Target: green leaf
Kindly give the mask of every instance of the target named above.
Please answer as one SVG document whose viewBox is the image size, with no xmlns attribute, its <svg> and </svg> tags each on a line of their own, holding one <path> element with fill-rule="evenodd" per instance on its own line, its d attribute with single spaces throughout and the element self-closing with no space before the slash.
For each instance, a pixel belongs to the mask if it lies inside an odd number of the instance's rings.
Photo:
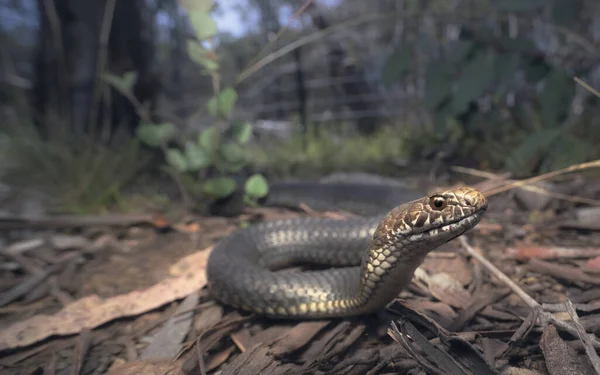
<svg viewBox="0 0 600 375">
<path fill-rule="evenodd" d="M 217 71 L 219 67 L 218 61 L 213 60 L 212 54 L 201 45 L 194 40 L 188 39 L 186 46 L 188 55 L 193 62 L 205 68 L 207 71 L 212 72 Z"/>
<path fill-rule="evenodd" d="M 209 113 L 213 116 L 220 116 L 224 118 L 229 118 L 234 105 L 237 100 L 238 96 L 236 91 L 232 88 L 227 88 L 222 91 L 216 96 L 212 97 L 209 101 L 208 106 Z"/>
<path fill-rule="evenodd" d="M 127 95 L 132 93 L 133 87 L 137 80 L 137 74 L 135 71 L 131 71 L 125 73 L 121 76 L 114 75 L 110 73 L 103 73 L 101 77 L 109 84 L 113 86 L 117 90 L 123 94 Z"/>
<path fill-rule="evenodd" d="M 464 68 L 460 77 L 457 83 L 457 88 L 453 99 L 452 106 L 454 113 L 461 113 L 466 110 L 470 102 L 475 101 L 485 94 L 486 90 L 494 83 L 494 56 L 484 51 L 480 51 Z"/>
<path fill-rule="evenodd" d="M 229 142 L 222 145 L 220 149 L 220 153 L 227 162 L 232 163 L 239 163 L 245 160 L 245 153 L 243 149 L 237 143 Z"/>
<path fill-rule="evenodd" d="M 383 68 L 382 76 L 382 80 L 385 86 L 388 87 L 392 86 L 395 82 L 409 72 L 411 67 L 413 56 L 413 45 L 405 45 L 397 48 L 387 60 Z"/>
<path fill-rule="evenodd" d="M 218 30 L 215 22 L 211 16 L 208 12 L 194 10 L 188 13 L 190 22 L 195 32 L 196 36 L 199 40 L 205 40 L 217 34 Z"/>
<path fill-rule="evenodd" d="M 248 178 L 245 184 L 245 190 L 246 194 L 253 198 L 258 199 L 265 197 L 269 191 L 269 186 L 267 181 L 265 177 L 261 174 L 255 174 Z"/>
<path fill-rule="evenodd" d="M 463 64 L 467 57 L 472 53 L 475 46 L 475 42 L 469 41 L 459 40 L 454 42 L 449 46 L 448 53 L 448 60 L 454 64 Z"/>
<path fill-rule="evenodd" d="M 540 167 L 540 172 L 548 172 L 563 168 L 595 159 L 597 152 L 597 147 L 595 143 L 584 139 L 578 138 L 572 134 L 564 133 L 554 141 L 550 146 L 551 152 L 547 153 Z"/>
<path fill-rule="evenodd" d="M 141 124 L 137 127 L 136 132 L 137 137 L 143 142 L 150 146 L 154 147 L 158 147 L 167 143 L 174 139 L 176 132 L 175 126 L 171 123 L 166 123 L 162 124 Z"/>
<path fill-rule="evenodd" d="M 180 172 L 184 172 L 188 170 L 188 165 L 185 157 L 182 152 L 178 149 L 171 148 L 166 151 L 166 157 L 167 163 L 173 167 Z"/>
<path fill-rule="evenodd" d="M 230 162 L 224 163 L 220 167 L 222 171 L 227 173 L 234 174 L 240 172 L 246 165 L 247 164 L 245 160 L 241 160 L 235 163 Z"/>
<path fill-rule="evenodd" d="M 545 86 L 539 97 L 541 107 L 543 127 L 554 127 L 559 126 L 563 117 L 567 114 L 572 103 L 574 92 L 574 85 L 569 75 L 562 70 L 554 70 L 545 82 Z"/>
<path fill-rule="evenodd" d="M 538 10 L 544 6 L 549 4 L 549 0 L 496 0 L 494 3 L 498 10 L 508 12 L 529 12 Z"/>
<path fill-rule="evenodd" d="M 563 135 L 562 129 L 543 129 L 529 135 L 516 147 L 510 150 L 505 162 L 505 167 L 512 172 L 520 176 L 528 175 L 534 172 L 535 167 L 541 159 L 548 151 L 554 141 Z"/>
<path fill-rule="evenodd" d="M 252 133 L 253 128 L 251 124 L 247 122 L 234 122 L 231 131 L 234 139 L 240 144 L 245 144 L 251 139 Z"/>
<path fill-rule="evenodd" d="M 237 184 L 233 178 L 227 177 L 219 177 L 215 178 L 212 178 L 203 183 L 203 189 L 205 193 L 211 196 L 218 198 L 223 198 L 228 196 L 232 194 L 236 190 Z"/>
<path fill-rule="evenodd" d="M 215 117 L 219 116 L 218 115 L 218 103 L 217 98 L 218 97 L 214 96 L 210 98 L 207 104 L 208 113 L 212 116 Z"/>
<path fill-rule="evenodd" d="M 522 37 L 512 38 L 508 36 L 499 36 L 492 39 L 503 49 L 507 52 L 515 54 L 521 54 L 527 56 L 533 51 L 538 50 L 536 45 L 530 38 Z"/>
<path fill-rule="evenodd" d="M 186 190 L 195 198 L 201 198 L 204 192 L 202 186 L 198 182 L 196 178 L 191 174 L 182 173 L 179 177 Z M 176 173 L 175 171 L 170 174 Z"/>
<path fill-rule="evenodd" d="M 526 78 L 529 83 L 538 83 L 545 78 L 550 74 L 552 70 L 551 66 L 547 64 L 540 58 L 533 58 L 529 59 L 528 63 L 525 67 L 525 72 Z"/>
<path fill-rule="evenodd" d="M 501 54 L 494 60 L 494 73 L 495 77 L 494 79 L 496 86 L 496 93 L 500 95 L 504 94 L 508 91 L 516 89 L 519 83 L 517 79 L 521 60 L 520 56 L 516 54 Z"/>
<path fill-rule="evenodd" d="M 178 2 L 182 8 L 189 12 L 194 11 L 206 12 L 206 13 L 210 12 L 214 4 L 214 0 L 178 0 Z"/>
<path fill-rule="evenodd" d="M 440 60 L 432 60 L 428 63 L 425 80 L 425 104 L 426 108 L 432 111 L 437 110 L 440 105 L 449 98 L 452 92 L 452 66 L 444 61 Z"/>
<path fill-rule="evenodd" d="M 205 150 L 212 152 L 218 148 L 220 139 L 218 129 L 214 126 L 203 129 L 200 133 L 198 137 L 198 144 Z"/>
<path fill-rule="evenodd" d="M 188 166 L 188 169 L 194 171 L 210 166 L 211 162 L 211 156 L 209 152 L 201 147 L 197 144 L 188 140 L 185 145 L 184 151 Z"/>
</svg>

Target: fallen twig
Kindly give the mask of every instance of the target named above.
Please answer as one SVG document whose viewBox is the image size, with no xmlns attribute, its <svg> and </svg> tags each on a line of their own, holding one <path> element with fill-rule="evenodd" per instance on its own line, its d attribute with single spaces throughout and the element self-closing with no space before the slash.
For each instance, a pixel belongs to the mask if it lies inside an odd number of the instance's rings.
<svg viewBox="0 0 600 375">
<path fill-rule="evenodd" d="M 539 179 L 540 175 L 530 179 L 522 180 L 518 180 L 503 178 L 503 176 L 470 168 L 458 166 L 453 166 L 452 169 L 457 172 L 485 178 L 489 180 L 501 180 L 507 184 L 485 191 L 486 196 L 491 196 L 518 187 L 522 189 L 551 197 L 557 199 L 567 201 L 574 203 L 582 203 L 596 206 L 600 206 L 600 201 L 595 199 L 553 192 L 540 186 L 531 185 L 529 184 L 553 177 L 563 173 L 550 173 L 540 176 L 547 176 Z M 600 160 L 598 164 L 594 164 L 577 168 L 579 165 L 572 166 L 555 172 L 563 171 L 565 173 L 572 171 L 600 166 Z"/>
<path fill-rule="evenodd" d="M 542 310 L 542 306 L 534 299 L 530 296 L 507 276 L 473 248 L 467 241 L 464 235 L 458 238 L 462 245 L 469 254 L 475 258 L 491 273 L 504 283 L 527 304 L 530 308 Z M 540 311 L 539 318 L 539 325 L 545 325 L 550 322 L 567 332 L 576 337 L 580 336 L 578 330 L 571 323 L 557 319 L 553 314 L 545 311 Z M 600 349 L 600 340 L 594 336 L 589 338 L 595 349 Z"/>
<path fill-rule="evenodd" d="M 0 229 L 46 228 L 61 228 L 78 227 L 101 226 L 128 226 L 142 223 L 154 225 L 157 216 L 150 214 L 136 214 L 116 215 L 89 216 L 69 215 L 56 216 L 36 217 L 18 216 L 4 215 L 0 216 Z"/>
<path fill-rule="evenodd" d="M 596 372 L 596 373 L 600 375 L 600 358 L 597 353 L 593 346 L 591 339 L 592 335 L 587 333 L 580 323 L 579 318 L 571 301 L 567 300 L 564 304 L 573 322 L 573 324 L 577 330 L 578 335 L 585 349 L 586 353 L 592 364 Z"/>
</svg>

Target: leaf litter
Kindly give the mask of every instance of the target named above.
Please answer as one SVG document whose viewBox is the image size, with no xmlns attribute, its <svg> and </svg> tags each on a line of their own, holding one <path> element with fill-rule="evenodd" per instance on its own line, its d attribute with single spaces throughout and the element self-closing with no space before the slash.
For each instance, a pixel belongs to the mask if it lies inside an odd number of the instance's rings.
<svg viewBox="0 0 600 375">
<path fill-rule="evenodd" d="M 0 250 L 3 275 L 14 275 L 0 280 L 3 321 L 0 325 L 0 374 L 28 374 L 40 369 L 55 371 L 68 368 L 70 373 L 149 374 L 247 374 L 381 374 L 402 373 L 418 370 L 433 374 L 593 374 L 600 370 L 597 352 L 600 342 L 595 335 L 600 332 L 600 292 L 594 289 L 600 278 L 592 262 L 599 257 L 600 238 L 588 219 L 594 212 L 572 215 L 573 209 L 540 199 L 535 208 L 524 207 L 520 199 L 511 194 L 492 197 L 489 213 L 475 230 L 433 253 L 415 275 L 414 282 L 387 309 L 374 316 L 318 321 L 273 321 L 233 310 L 212 301 L 205 288 L 205 265 L 211 248 L 201 250 L 233 230 L 238 224 L 299 215 L 285 210 L 263 208 L 250 210 L 238 219 L 196 218 L 195 225 L 170 225 L 174 232 L 163 246 L 150 251 L 128 234 L 111 235 L 110 230 L 90 231 L 95 220 L 88 218 L 84 225 L 88 231 L 77 235 L 63 229 L 78 224 L 63 216 L 52 240 L 40 239 L 13 242 Z M 60 279 L 92 280 L 85 273 L 95 261 L 101 266 L 116 258 L 131 259 L 130 267 L 156 261 L 163 271 L 146 275 L 138 271 L 135 278 L 147 278 L 145 287 L 109 291 Z M 343 218 L 339 213 L 320 214 L 304 206 L 304 214 Z M 501 177 L 483 182 L 493 188 L 508 182 Z M 130 218 L 116 219 L 118 225 L 139 226 Z M 166 234 L 142 232 L 141 237 L 153 237 L 157 241 Z M 6 220 L 13 226 L 26 227 L 27 221 Z M 37 220 L 32 225 L 36 228 L 53 220 Z M 541 191 L 559 191 L 546 182 Z M 119 276 L 106 271 L 117 286 Z M 186 245 L 174 246 L 173 237 Z M 51 287 L 38 289 L 49 279 Z M 103 217 L 102 227 L 110 226 Z"/>
</svg>

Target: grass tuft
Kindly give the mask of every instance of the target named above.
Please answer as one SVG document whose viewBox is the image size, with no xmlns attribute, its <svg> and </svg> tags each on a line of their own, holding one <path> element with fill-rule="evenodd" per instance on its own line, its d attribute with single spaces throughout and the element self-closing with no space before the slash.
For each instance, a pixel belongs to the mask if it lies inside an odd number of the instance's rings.
<svg viewBox="0 0 600 375">
<path fill-rule="evenodd" d="M 0 153 L 0 179 L 17 190 L 25 188 L 42 191 L 50 197 L 51 211 L 75 213 L 98 213 L 114 207 L 123 209 L 122 189 L 134 179 L 144 166 L 147 159 L 143 154 L 138 140 L 127 141 L 117 146 L 103 145 L 89 137 L 83 135 L 55 136 L 43 137 L 34 125 L 22 124 L 1 135 L 2 147 Z"/>
<path fill-rule="evenodd" d="M 292 135 L 289 139 L 270 142 L 261 142 L 249 149 L 250 163 L 260 170 L 267 170 L 275 176 L 282 177 L 313 178 L 332 172 L 339 172 L 364 171 L 382 173 L 396 161 L 407 156 L 406 135 L 396 129 L 388 128 L 383 128 L 372 136 L 355 135 L 338 135 L 324 129 L 318 134 L 311 130 L 306 135 L 298 134 Z"/>
</svg>

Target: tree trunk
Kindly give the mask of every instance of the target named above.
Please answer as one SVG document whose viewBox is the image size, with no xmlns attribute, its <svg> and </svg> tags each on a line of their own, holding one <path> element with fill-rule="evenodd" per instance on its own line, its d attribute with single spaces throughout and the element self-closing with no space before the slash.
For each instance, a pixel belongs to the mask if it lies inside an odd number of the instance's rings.
<svg viewBox="0 0 600 375">
<path fill-rule="evenodd" d="M 32 99 L 36 113 L 36 124 L 46 134 L 60 132 L 66 134 L 98 136 L 103 133 L 108 141 L 119 126 L 126 126 L 129 133 L 133 131 L 139 120 L 134 108 L 129 101 L 112 88 L 108 89 L 100 74 L 104 72 L 120 75 L 127 71 L 137 71 L 138 79 L 133 91 L 139 101 L 152 107 L 158 87 L 156 77 L 150 69 L 154 54 L 153 43 L 153 20 L 144 17 L 145 5 L 143 0 L 118 1 L 114 0 L 56 0 L 52 1 L 38 0 L 40 24 L 35 66 L 36 74 Z M 101 42 L 101 32 L 110 31 L 107 45 Z"/>
</svg>

